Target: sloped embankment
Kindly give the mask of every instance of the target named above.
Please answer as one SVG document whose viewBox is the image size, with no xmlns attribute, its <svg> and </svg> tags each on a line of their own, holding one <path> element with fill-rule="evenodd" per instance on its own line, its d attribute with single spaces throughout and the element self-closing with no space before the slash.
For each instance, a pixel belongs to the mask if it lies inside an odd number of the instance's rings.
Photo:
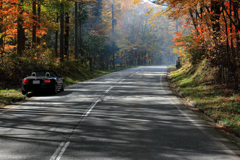
<svg viewBox="0 0 240 160">
<path fill-rule="evenodd" d="M 218 69 L 210 67 L 206 60 L 197 65 L 185 64 L 181 69 L 173 71 L 171 73 L 172 80 L 177 86 L 187 97 L 195 102 L 199 106 L 204 110 L 204 112 L 211 116 L 215 121 L 222 121 L 226 124 L 230 126 L 235 130 L 240 130 L 240 94 L 232 89 L 227 89 L 224 84 L 219 84 L 218 78 L 214 78 Z"/>
</svg>

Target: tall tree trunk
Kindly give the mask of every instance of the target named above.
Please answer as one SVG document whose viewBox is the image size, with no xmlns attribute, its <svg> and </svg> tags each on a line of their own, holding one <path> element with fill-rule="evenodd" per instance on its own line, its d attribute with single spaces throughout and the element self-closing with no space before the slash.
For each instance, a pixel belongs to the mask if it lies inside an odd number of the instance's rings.
<svg viewBox="0 0 240 160">
<path fill-rule="evenodd" d="M 64 50 L 64 7 L 62 2 L 60 5 L 60 61 L 63 62 L 63 58 L 64 52 L 63 54 Z"/>
<path fill-rule="evenodd" d="M 214 12 L 213 16 L 211 18 L 212 23 L 212 27 L 213 31 L 217 31 L 215 33 L 216 38 L 217 37 L 221 34 L 219 33 L 220 31 L 220 25 L 219 21 L 221 12 L 220 10 L 221 6 L 220 7 L 220 2 L 214 1 L 212 1 L 211 4 L 211 8 L 212 12 Z"/>
<path fill-rule="evenodd" d="M 233 31 L 232 26 L 233 24 L 231 20 L 230 23 L 230 30 L 231 44 L 231 51 L 232 55 L 231 60 L 231 73 L 232 77 L 236 78 L 235 77 L 235 73 L 236 69 L 234 63 L 235 65 L 235 61 L 236 55 L 235 57 L 236 53 L 235 55 L 235 49 L 233 43 Z M 232 13 L 232 8 L 231 10 L 232 6 L 231 8 L 232 4 L 232 1 L 230 1 L 230 13 Z M 234 88 L 236 84 L 236 80 L 234 83 Z"/>
<path fill-rule="evenodd" d="M 35 46 L 36 44 L 36 21 L 35 23 L 36 19 L 36 0 L 33 0 L 32 3 L 33 17 L 33 19 L 34 23 L 33 21 L 32 34 L 32 46 Z"/>
<path fill-rule="evenodd" d="M 112 3 L 112 38 L 113 36 L 112 43 L 112 47 L 113 45 L 112 50 L 112 56 L 113 60 L 112 63 L 114 70 L 115 68 L 115 58 L 114 45 L 114 24 L 115 26 L 114 21 L 115 23 L 114 19 L 115 21 L 114 16 L 114 6 Z"/>
<path fill-rule="evenodd" d="M 77 10 L 78 6 L 76 1 L 75 4 L 75 53 L 76 65 L 78 65 L 78 22 L 77 24 L 78 20 L 78 8 Z"/>
<path fill-rule="evenodd" d="M 239 74 L 238 71 L 239 70 L 239 66 L 237 60 L 235 59 L 239 58 L 239 54 L 238 56 L 239 52 L 240 44 L 239 32 L 238 32 L 240 28 L 239 20 L 240 22 L 238 11 L 239 10 L 238 5 L 239 2 L 234 1 L 233 4 L 234 15 L 235 23 L 235 30 L 237 43 L 236 46 L 236 54 L 234 60 L 234 65 L 236 70 L 235 71 L 235 90 L 238 90 L 239 87 L 238 86 L 239 77 L 238 79 Z"/>
<path fill-rule="evenodd" d="M 80 47 L 80 49 L 81 61 L 82 66 L 84 63 L 84 57 L 83 59 L 84 55 L 84 52 L 82 50 L 82 23 L 80 20 L 79 28 L 80 28 L 79 32 L 80 42 L 79 41 Z"/>
<path fill-rule="evenodd" d="M 82 50 L 82 21 L 80 18 L 80 22 L 79 27 L 80 28 L 79 33 L 79 39 L 80 37 L 79 41 L 80 39 L 79 45 L 80 43 L 80 48 L 81 62 L 82 66 L 84 63 L 84 59 L 83 61 L 84 54 Z M 81 3 L 79 3 L 80 17 L 82 16 L 81 13 L 82 7 Z"/>
<path fill-rule="evenodd" d="M 19 4 L 19 8 L 22 10 L 19 11 L 19 15 L 17 19 L 17 26 L 18 24 L 17 33 L 17 52 L 21 57 L 22 55 L 22 54 L 25 49 L 25 33 L 23 27 L 23 22 L 22 17 L 23 11 L 22 7 L 21 7 L 24 1 L 22 0 L 21 0 L 21 4 Z"/>
<path fill-rule="evenodd" d="M 69 14 L 70 13 L 66 12 L 65 17 L 65 55 L 67 58 L 68 60 L 68 53 L 69 51 L 68 52 L 69 48 L 69 17 L 70 19 Z"/>
<path fill-rule="evenodd" d="M 58 57 L 58 31 L 56 31 L 55 34 L 55 56 Z M 56 18 L 56 23 L 58 23 L 59 19 L 58 13 L 57 14 L 57 18 L 56 16 L 57 20 Z"/>
<path fill-rule="evenodd" d="M 195 19 L 194 18 L 192 10 L 189 9 L 189 13 L 191 17 L 193 24 L 195 28 L 196 30 L 197 28 L 197 23 Z M 199 36 L 198 30 L 197 33 Z"/>
<path fill-rule="evenodd" d="M 3 36 L 1 36 L 0 39 L 0 58 L 1 58 L 3 51 Z M 2 0 L 0 0 L 0 10 L 2 10 Z M 3 33 L 3 29 L 1 25 L 0 28 L 0 33 Z M 0 22 L 4 21 L 3 20 L 2 16 L 1 18 L 0 16 Z"/>
<path fill-rule="evenodd" d="M 41 4 L 40 0 L 38 0 L 38 13 L 37 20 L 40 24 L 40 20 L 41 8 Z M 37 44 L 40 45 L 40 42 L 41 38 L 37 37 Z M 40 29 L 40 25 L 39 24 L 38 29 Z"/>
<path fill-rule="evenodd" d="M 229 37 L 228 32 L 227 27 L 228 29 L 227 20 L 226 18 L 227 16 L 226 17 L 223 10 L 223 16 L 225 24 L 225 28 L 226 36 L 227 40 L 226 38 L 226 56 L 227 62 L 226 66 L 227 70 L 226 79 L 227 87 L 229 83 L 230 78 L 229 80 L 229 76 L 230 62 L 230 58 L 231 54 L 229 52 L 229 40 L 228 35 Z M 222 2 L 222 7 L 224 5 Z"/>
</svg>

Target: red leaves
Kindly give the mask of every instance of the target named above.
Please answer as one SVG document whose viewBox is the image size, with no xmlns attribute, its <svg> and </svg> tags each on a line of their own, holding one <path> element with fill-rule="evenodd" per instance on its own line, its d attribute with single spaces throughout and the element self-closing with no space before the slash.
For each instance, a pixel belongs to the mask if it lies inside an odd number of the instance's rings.
<svg viewBox="0 0 240 160">
<path fill-rule="evenodd" d="M 229 2 L 225 2 L 225 4 L 229 9 L 230 7 L 230 3 Z"/>
<path fill-rule="evenodd" d="M 175 41 L 174 46 L 183 46 L 181 47 L 186 46 L 187 46 L 186 42 L 182 41 L 180 42 L 176 42 Z"/>
<path fill-rule="evenodd" d="M 46 28 L 39 28 L 41 29 L 37 28 L 36 34 L 38 35 L 36 36 L 40 38 L 48 33 L 45 31 L 48 29 Z"/>
<path fill-rule="evenodd" d="M 177 36 L 178 37 L 174 37 L 173 40 L 174 41 L 175 41 L 179 40 L 182 35 L 182 33 L 180 32 L 174 32 Z"/>
<path fill-rule="evenodd" d="M 174 41 L 179 40 L 177 39 L 181 39 L 178 37 L 174 37 L 173 40 Z"/>
<path fill-rule="evenodd" d="M 178 36 L 182 36 L 182 33 L 180 32 L 173 32 Z"/>
</svg>

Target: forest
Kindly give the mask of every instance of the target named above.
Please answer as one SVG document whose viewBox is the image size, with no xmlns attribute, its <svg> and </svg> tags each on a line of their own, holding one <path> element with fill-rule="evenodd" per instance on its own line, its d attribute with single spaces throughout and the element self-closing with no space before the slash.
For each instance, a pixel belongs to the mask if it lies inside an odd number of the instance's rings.
<svg viewBox="0 0 240 160">
<path fill-rule="evenodd" d="M 1 0 L 0 3 L 0 71 L 1 77 L 0 82 L 2 87 L 8 82 L 15 84 L 20 84 L 21 79 L 35 69 L 52 69 L 66 76 L 70 73 L 83 71 L 90 72 L 98 70 L 104 70 L 113 69 L 119 66 L 124 67 L 142 65 L 170 65 L 175 64 L 178 57 L 181 57 L 182 64 L 189 63 L 196 66 L 204 62 L 203 73 L 211 72 L 211 74 L 205 76 L 203 81 L 207 81 L 211 84 L 214 83 L 235 91 L 239 90 L 239 60 L 240 26 L 239 22 L 240 14 L 240 2 L 233 0 L 188 0 L 184 1 L 174 0 L 157 0 L 153 1 L 143 0 L 81 0 L 77 1 L 67 0 Z"/>
<path fill-rule="evenodd" d="M 240 54 L 239 53 L 240 45 L 240 13 L 240 2 L 237 0 L 186 0 L 182 1 L 178 0 L 158 0 L 154 1 L 156 5 L 166 5 L 167 9 L 161 13 L 165 15 L 170 19 L 182 21 L 182 26 L 191 31 L 190 34 L 185 35 L 184 30 L 174 33 L 177 35 L 174 38 L 176 50 L 179 54 L 194 65 L 199 64 L 204 60 L 206 61 L 205 70 L 206 71 L 206 67 L 211 68 L 211 72 L 215 73 L 206 78 L 211 82 L 212 81 L 218 84 L 223 84 L 225 88 L 232 89 L 238 92 L 239 88 Z M 135 4 L 140 1 L 135 0 Z"/>
<path fill-rule="evenodd" d="M 160 65 L 169 66 L 175 65 L 177 60 L 181 62 L 182 67 L 171 73 L 172 79 L 182 91 L 201 107 L 201 112 L 207 112 L 224 121 L 228 124 L 240 128 L 240 97 L 239 90 L 240 72 L 240 2 L 236 0 L 79 0 L 75 1 L 71 0 L 0 0 L 0 101 L 0 107 L 10 103 L 19 97 L 23 98 L 19 86 L 23 77 L 30 74 L 32 70 L 43 69 L 55 70 L 65 78 L 67 85 L 95 77 L 90 75 L 97 71 L 107 73 L 119 67 L 125 68 L 143 65 Z M 81 76 L 74 79 L 77 75 Z M 11 91 L 12 88 L 18 89 Z"/>
<path fill-rule="evenodd" d="M 240 76 L 240 0 L 75 0 L 0 0 L 0 107 L 28 98 L 23 95 L 20 88 L 21 80 L 34 70 L 43 69 L 53 70 L 60 74 L 64 77 L 64 84 L 68 85 L 89 79 L 121 69 L 140 66 L 161 65 L 169 68 L 172 82 L 176 84 L 174 89 L 168 80 L 170 87 L 162 88 L 157 85 L 155 90 L 161 90 L 167 88 L 172 91 L 169 97 L 175 94 L 180 98 L 179 89 L 185 96 L 180 100 L 189 107 L 191 100 L 191 110 L 207 121 L 216 122 L 223 121 L 227 128 L 217 128 L 225 134 L 230 133 L 240 137 L 240 90 L 239 86 Z M 168 73 L 159 72 L 158 83 L 163 75 Z M 177 60 L 180 64 L 176 70 L 175 65 Z"/>
<path fill-rule="evenodd" d="M 119 66 L 155 65 L 174 63 L 177 59 L 178 55 L 173 52 L 173 40 L 175 33 L 181 26 L 178 21 L 173 21 L 161 15 L 162 7 L 155 7 L 150 3 L 136 3 L 131 0 L 81 0 L 77 1 L 65 0 L 1 0 L 0 5 L 0 21 L 1 25 L 0 32 L 0 67 L 1 81 L 2 85 L 7 82 L 18 84 L 20 79 L 29 74 L 32 70 L 41 69 L 51 69 L 56 70 L 64 75 L 75 70 L 88 70 L 90 71 L 111 69 Z"/>
</svg>

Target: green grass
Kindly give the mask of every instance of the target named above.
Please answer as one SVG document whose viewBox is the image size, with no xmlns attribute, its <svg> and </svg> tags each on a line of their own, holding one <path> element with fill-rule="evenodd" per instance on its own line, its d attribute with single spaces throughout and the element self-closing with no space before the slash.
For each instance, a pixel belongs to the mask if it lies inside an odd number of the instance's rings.
<svg viewBox="0 0 240 160">
<path fill-rule="evenodd" d="M 125 69 L 125 67 L 116 67 L 116 69 L 106 70 L 101 70 L 91 71 L 93 72 L 86 70 L 74 70 L 73 72 L 69 73 L 70 72 L 63 74 L 63 76 L 65 80 L 65 86 L 67 86 L 79 82 L 90 79 L 94 78 L 110 73 L 120 70 Z M 5 85 L 4 87 L 0 85 L 0 108 L 4 107 L 6 105 L 11 104 L 17 101 L 20 101 L 26 98 L 26 96 L 22 95 L 22 93 L 20 87 L 21 86 L 16 86 L 9 84 Z"/>
<path fill-rule="evenodd" d="M 219 119 L 236 128 L 240 130 L 240 94 L 233 91 L 234 90 L 226 89 L 219 84 L 214 83 L 213 75 L 215 71 L 214 68 L 208 67 L 207 62 L 203 61 L 202 63 L 196 66 L 193 66 L 189 64 L 185 64 L 181 69 L 171 72 L 172 80 L 174 81 L 181 91 L 185 93 L 188 97 L 194 101 L 204 109 Z"/>
<path fill-rule="evenodd" d="M 20 88 L 11 89 L 5 88 L 6 89 L 0 88 L 0 108 L 7 104 L 11 104 L 15 101 L 19 101 L 25 99 L 25 97 L 26 96 L 22 95 L 21 90 Z"/>
</svg>

